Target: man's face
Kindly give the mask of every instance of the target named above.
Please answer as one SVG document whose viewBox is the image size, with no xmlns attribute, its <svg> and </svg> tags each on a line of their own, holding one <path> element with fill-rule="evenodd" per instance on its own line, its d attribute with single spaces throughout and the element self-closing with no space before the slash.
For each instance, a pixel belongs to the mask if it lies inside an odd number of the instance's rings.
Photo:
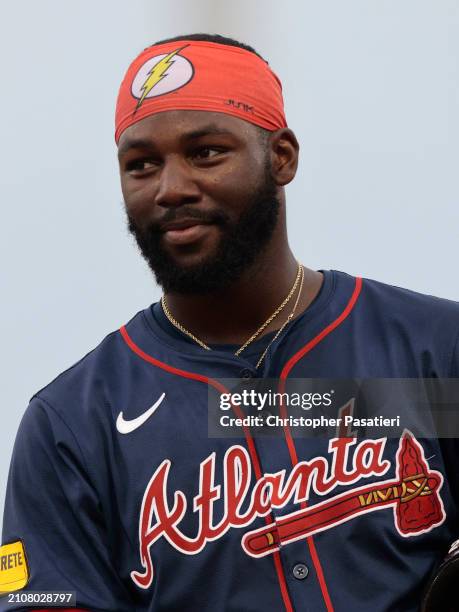
<svg viewBox="0 0 459 612">
<path fill-rule="evenodd" d="M 219 113 L 199 111 L 169 111 L 148 117 L 126 129 L 119 142 L 119 157 L 122 187 L 129 227 L 158 282 L 166 292 L 197 294 L 223 289 L 239 278 L 269 242 L 276 227 L 279 208 L 276 185 L 271 175 L 267 142 L 255 126 L 237 118 Z"/>
</svg>

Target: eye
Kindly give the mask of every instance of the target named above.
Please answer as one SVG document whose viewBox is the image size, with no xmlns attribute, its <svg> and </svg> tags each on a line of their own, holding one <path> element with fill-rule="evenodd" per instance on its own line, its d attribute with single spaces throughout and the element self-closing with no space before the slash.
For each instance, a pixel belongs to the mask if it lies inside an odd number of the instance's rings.
<svg viewBox="0 0 459 612">
<path fill-rule="evenodd" d="M 126 163 L 125 168 L 127 172 L 132 174 L 137 175 L 147 172 L 152 169 L 156 167 L 156 162 L 151 159 L 134 159 L 136 160 L 131 160 Z"/>
<path fill-rule="evenodd" d="M 224 150 L 222 149 L 209 146 L 203 146 L 196 149 L 193 153 L 194 157 L 200 159 L 204 160 L 211 159 L 215 157 L 224 152 Z"/>
</svg>

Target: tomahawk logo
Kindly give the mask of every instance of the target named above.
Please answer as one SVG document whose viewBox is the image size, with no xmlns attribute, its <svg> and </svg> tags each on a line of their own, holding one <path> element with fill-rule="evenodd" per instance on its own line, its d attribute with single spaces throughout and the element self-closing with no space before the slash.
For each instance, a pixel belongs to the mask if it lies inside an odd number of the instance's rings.
<svg viewBox="0 0 459 612">
<path fill-rule="evenodd" d="M 215 485 L 215 452 L 200 464 L 199 492 L 193 500 L 193 512 L 198 513 L 199 527 L 196 537 L 188 537 L 178 528 L 189 507 L 186 497 L 180 490 L 168 496 L 168 478 L 171 468 L 170 460 L 163 461 L 151 478 L 144 495 L 139 523 L 140 560 L 144 571 L 133 571 L 130 576 L 136 585 L 145 589 L 151 586 L 154 573 L 150 549 L 159 538 L 163 537 L 180 552 L 190 555 L 197 554 L 209 543 L 220 538 L 232 527 L 239 528 L 250 525 L 257 517 L 267 517 L 274 508 L 281 508 L 293 501 L 296 505 L 309 500 L 311 489 L 319 496 L 326 496 L 339 485 L 351 485 L 370 477 L 383 477 L 392 465 L 383 455 L 387 439 L 357 441 L 349 438 L 334 438 L 329 443 L 330 457 L 319 457 L 296 464 L 288 476 L 285 470 L 272 474 L 265 474 L 249 493 L 251 478 L 251 461 L 246 449 L 237 445 L 230 447 L 223 458 L 223 485 Z M 445 521 L 443 502 L 439 494 L 443 481 L 442 473 L 430 469 L 421 444 L 406 430 L 400 440 L 395 459 L 395 478 L 374 482 L 331 497 L 322 502 L 286 515 L 262 528 L 246 532 L 241 541 L 242 549 L 251 557 L 262 557 L 273 553 L 281 547 L 374 511 L 392 511 L 395 528 L 402 537 L 409 537 L 428 532 Z M 225 514 L 218 524 L 213 524 L 213 503 L 223 496 L 225 503 Z M 349 460 L 349 449 L 355 445 L 352 461 Z M 241 511 L 245 500 L 249 500 L 248 509 Z M 169 506 L 168 499 L 173 499 L 173 507 Z"/>
</svg>

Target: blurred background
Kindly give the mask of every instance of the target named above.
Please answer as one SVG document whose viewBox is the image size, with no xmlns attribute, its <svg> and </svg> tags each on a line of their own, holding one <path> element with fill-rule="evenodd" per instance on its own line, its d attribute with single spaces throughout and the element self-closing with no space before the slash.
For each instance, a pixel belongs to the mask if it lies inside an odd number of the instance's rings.
<svg viewBox="0 0 459 612">
<path fill-rule="evenodd" d="M 0 520 L 10 457 L 18 424 L 31 396 L 144 307 L 157 300 L 160 294 L 126 230 L 117 166 L 112 123 L 117 90 L 128 64 L 143 48 L 164 37 L 197 32 L 220 33 L 253 45 L 270 63 L 283 82 L 287 119 L 302 145 L 299 175 L 287 190 L 290 240 L 295 253 L 304 264 L 317 269 L 332 268 L 459 301 L 458 262 L 459 193 L 459 3 L 455 0 L 283 0 L 172 0 L 165 2 L 146 0 L 80 0 L 76 2 L 57 0 L 26 1 L 4 5 L 0 27 L 2 145 L 1 150 L 1 197 L 4 214 L 1 245 L 2 404 L 0 426 Z"/>
</svg>

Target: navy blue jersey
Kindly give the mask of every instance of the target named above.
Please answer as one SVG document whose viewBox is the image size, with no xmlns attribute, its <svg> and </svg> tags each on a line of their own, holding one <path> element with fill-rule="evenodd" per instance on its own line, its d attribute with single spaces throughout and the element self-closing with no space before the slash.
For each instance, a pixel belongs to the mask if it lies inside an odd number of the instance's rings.
<svg viewBox="0 0 459 612">
<path fill-rule="evenodd" d="M 457 499 L 459 492 L 457 440 L 416 439 L 412 436 L 366 440 L 339 438 L 333 440 L 292 438 L 287 432 L 281 437 L 252 438 L 250 434 L 218 439 L 208 437 L 208 385 L 218 386 L 220 378 L 435 378 L 459 378 L 459 304 L 334 271 L 324 271 L 324 283 L 317 298 L 271 345 L 259 372 L 254 364 L 270 337 L 263 338 L 237 358 L 226 345 L 207 352 L 171 327 L 156 304 L 140 312 L 125 326 L 105 338 L 100 345 L 33 397 L 20 425 L 13 453 L 6 498 L 2 543 L 22 540 L 30 569 L 29 591 L 76 591 L 78 607 L 96 611 L 189 611 L 193 612 L 338 611 L 418 611 L 422 591 L 430 574 L 459 534 Z M 428 474 L 437 491 L 406 510 L 387 498 L 399 496 L 402 470 Z M 314 532 L 304 530 L 304 517 L 314 508 L 321 513 Z M 375 490 L 387 506 L 374 512 Z M 341 509 L 351 518 L 340 520 Z M 0 597 L 1 611 L 8 609 Z"/>
</svg>

